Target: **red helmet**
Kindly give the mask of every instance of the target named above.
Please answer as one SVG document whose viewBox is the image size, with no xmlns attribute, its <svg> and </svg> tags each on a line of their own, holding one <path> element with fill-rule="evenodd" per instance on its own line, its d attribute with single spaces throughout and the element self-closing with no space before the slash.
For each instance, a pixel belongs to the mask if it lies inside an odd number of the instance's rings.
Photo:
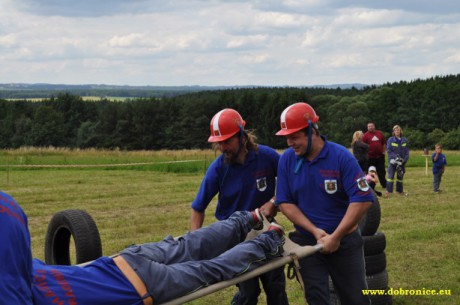
<svg viewBox="0 0 460 305">
<path fill-rule="evenodd" d="M 243 130 L 245 123 L 240 114 L 233 109 L 227 108 L 222 110 L 215 114 L 210 123 L 210 130 L 211 134 L 209 138 L 208 137 L 208 142 L 217 142 L 224 141 L 231 137 L 237 133 Z"/>
<path fill-rule="evenodd" d="M 291 134 L 303 129 L 309 125 L 309 120 L 313 124 L 317 123 L 319 119 L 319 116 L 317 116 L 315 111 L 309 104 L 300 102 L 289 106 L 282 112 L 280 119 L 281 130 L 279 130 L 275 135 L 283 136 Z"/>
</svg>

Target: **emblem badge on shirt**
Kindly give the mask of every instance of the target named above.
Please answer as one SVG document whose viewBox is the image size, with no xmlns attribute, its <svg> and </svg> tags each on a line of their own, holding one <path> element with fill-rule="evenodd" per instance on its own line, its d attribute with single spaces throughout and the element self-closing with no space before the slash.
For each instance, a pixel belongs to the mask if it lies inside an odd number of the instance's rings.
<svg viewBox="0 0 460 305">
<path fill-rule="evenodd" d="M 357 182 L 358 188 L 362 191 L 367 191 L 369 190 L 369 186 L 367 181 L 365 177 L 362 177 L 357 180 Z"/>
<path fill-rule="evenodd" d="M 376 136 L 374 135 L 372 139 L 370 140 L 373 141 L 380 141 L 380 139 Z"/>
<path fill-rule="evenodd" d="M 324 184 L 326 192 L 329 194 L 333 194 L 337 192 L 337 180 L 333 179 L 335 180 L 324 180 Z"/>
<path fill-rule="evenodd" d="M 266 190 L 267 186 L 267 182 L 266 177 L 261 178 L 256 180 L 257 189 L 262 192 Z"/>
</svg>

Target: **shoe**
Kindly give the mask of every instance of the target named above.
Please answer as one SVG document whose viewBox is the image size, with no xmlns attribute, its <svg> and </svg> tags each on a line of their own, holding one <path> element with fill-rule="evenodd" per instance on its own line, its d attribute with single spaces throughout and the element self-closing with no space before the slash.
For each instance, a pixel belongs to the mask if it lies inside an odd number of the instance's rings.
<svg viewBox="0 0 460 305">
<path fill-rule="evenodd" d="M 269 227 L 267 231 L 275 231 L 278 235 L 280 238 L 284 238 L 285 233 L 284 230 L 283 226 L 275 222 L 271 222 Z"/>
<path fill-rule="evenodd" d="M 251 212 L 252 214 L 254 223 L 253 228 L 255 230 L 259 230 L 263 229 L 263 221 L 264 219 L 262 214 L 259 209 L 260 208 L 258 208 Z"/>
<path fill-rule="evenodd" d="M 391 195 L 392 194 L 386 191 L 384 194 L 384 198 L 389 198 Z"/>
<path fill-rule="evenodd" d="M 406 192 L 398 192 L 399 195 L 404 196 L 408 196 L 408 193 Z"/>
</svg>

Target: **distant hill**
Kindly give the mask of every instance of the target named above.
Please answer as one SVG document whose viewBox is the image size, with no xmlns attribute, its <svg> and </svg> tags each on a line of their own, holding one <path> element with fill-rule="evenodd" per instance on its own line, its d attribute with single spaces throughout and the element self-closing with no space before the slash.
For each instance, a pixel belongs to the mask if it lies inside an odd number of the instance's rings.
<svg viewBox="0 0 460 305">
<path fill-rule="evenodd" d="M 225 87 L 189 86 L 139 86 L 95 84 L 68 85 L 64 84 L 56 84 L 38 83 L 34 84 L 18 83 L 11 83 L 7 84 L 0 84 L 0 98 L 6 99 L 29 98 L 49 98 L 57 95 L 58 93 L 65 92 L 81 96 L 96 96 L 103 97 L 107 96 L 126 97 L 162 97 L 179 95 L 194 92 L 209 90 L 218 90 L 227 88 Z"/>
<path fill-rule="evenodd" d="M 0 84 L 0 90 L 47 90 L 54 91 L 77 90 L 144 90 L 151 91 L 155 90 L 170 91 L 184 90 L 189 91 L 195 91 L 208 90 L 214 88 L 222 89 L 227 87 L 189 86 L 140 86 L 118 85 L 96 84 L 81 84 L 77 85 L 59 84 L 37 83 L 32 84 L 22 83 L 10 83 L 8 84 Z"/>
<path fill-rule="evenodd" d="M 307 86 L 309 87 L 316 88 L 335 89 L 339 88 L 342 89 L 350 89 L 354 88 L 359 90 L 365 88 L 369 86 L 370 85 L 358 83 L 353 83 L 351 84 L 339 84 L 325 85 L 321 85 Z"/>
<path fill-rule="evenodd" d="M 251 85 L 245 86 L 201 86 L 197 85 L 193 86 L 140 86 L 118 85 L 96 84 L 87 84 L 73 85 L 59 84 L 37 83 L 32 84 L 22 83 L 5 83 L 0 85 L 0 99 L 50 98 L 57 95 L 62 92 L 66 92 L 80 96 L 117 97 L 135 98 L 140 97 L 170 97 L 194 92 L 219 90 L 264 87 L 271 87 L 269 86 L 255 86 Z M 343 89 L 348 89 L 352 88 L 361 89 L 368 85 L 363 84 L 338 84 L 334 85 L 323 85 L 307 86 L 310 87 L 332 89 L 340 88 Z"/>
</svg>

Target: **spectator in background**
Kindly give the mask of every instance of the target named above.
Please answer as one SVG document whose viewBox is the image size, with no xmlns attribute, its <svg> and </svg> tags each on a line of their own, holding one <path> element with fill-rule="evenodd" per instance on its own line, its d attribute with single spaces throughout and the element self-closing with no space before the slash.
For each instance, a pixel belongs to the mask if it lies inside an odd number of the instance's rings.
<svg viewBox="0 0 460 305">
<path fill-rule="evenodd" d="M 378 191 L 375 190 L 375 186 L 379 183 L 378 175 L 377 175 L 375 166 L 370 166 L 368 170 L 368 172 L 366 176 L 366 180 L 367 180 L 369 185 L 374 191 L 378 196 L 382 196 L 382 192 Z"/>
<path fill-rule="evenodd" d="M 434 192 L 437 193 L 441 192 L 440 188 L 441 179 L 443 174 L 445 170 L 445 166 L 447 165 L 446 157 L 445 156 L 442 152 L 442 145 L 440 144 L 436 144 L 435 147 L 435 151 L 432 155 L 433 169 L 432 168 L 433 174 L 433 184 Z"/>
<path fill-rule="evenodd" d="M 365 173 L 368 167 L 368 153 L 369 145 L 363 142 L 362 140 L 363 136 L 363 132 L 360 130 L 354 132 L 351 144 L 353 154 L 357 160 L 363 172 Z"/>
<path fill-rule="evenodd" d="M 402 129 L 398 124 L 393 127 L 392 137 L 389 138 L 387 144 L 387 151 L 389 163 L 388 166 L 388 171 L 386 191 L 386 197 L 393 193 L 393 186 L 395 181 L 394 177 L 396 173 L 396 192 L 402 195 L 408 195 L 403 189 L 403 180 L 405 172 L 405 164 L 407 163 L 409 156 L 409 144 L 407 140 L 403 135 Z"/>
<path fill-rule="evenodd" d="M 201 227 L 204 220 L 206 208 L 214 197 L 218 194 L 218 201 L 215 216 L 218 220 L 224 220 L 237 211 L 250 211 L 258 208 L 266 217 L 274 217 L 278 211 L 275 205 L 275 189 L 279 154 L 272 148 L 255 143 L 255 137 L 244 129 L 245 122 L 237 111 L 230 109 L 224 109 L 215 114 L 210 123 L 211 134 L 207 142 L 214 143 L 216 148 L 220 150 L 222 154 L 210 165 L 203 180 L 198 193 L 191 206 L 191 230 L 195 230 Z M 266 294 L 268 305 L 287 305 L 288 301 L 285 289 L 285 281 L 284 266 L 257 277 L 238 284 L 239 290 L 234 297 L 231 304 L 256 305 L 261 291 L 259 281 L 261 281 Z"/>
<path fill-rule="evenodd" d="M 369 145 L 368 156 L 369 166 L 374 166 L 376 167 L 379 180 L 382 187 L 386 189 L 386 180 L 385 159 L 386 143 L 386 139 L 382 132 L 375 129 L 375 123 L 369 122 L 367 126 L 368 131 L 363 135 L 363 142 Z"/>
</svg>

